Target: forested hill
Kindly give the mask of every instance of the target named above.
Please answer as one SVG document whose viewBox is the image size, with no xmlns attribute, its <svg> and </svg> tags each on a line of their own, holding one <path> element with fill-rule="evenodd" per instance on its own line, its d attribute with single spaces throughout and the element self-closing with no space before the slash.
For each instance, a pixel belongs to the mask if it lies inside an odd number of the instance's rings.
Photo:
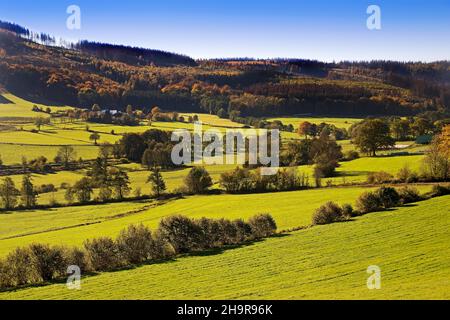
<svg viewBox="0 0 450 320">
<path fill-rule="evenodd" d="M 410 115 L 428 111 L 448 111 L 450 107 L 450 62 L 420 63 L 410 63 L 386 61 L 326 63 L 311 60 L 291 59 L 258 60 L 248 59 L 220 59 L 195 61 L 186 56 L 160 51 L 83 41 L 67 49 L 53 45 L 54 39 L 50 35 L 32 33 L 27 29 L 14 24 L 0 23 L 0 86 L 19 95 L 34 97 L 90 109 L 94 103 L 104 108 L 121 109 L 130 104 L 134 107 L 149 109 L 154 106 L 169 110 L 199 112 L 203 111 L 230 117 L 261 117 L 303 114 L 314 114 L 343 116 L 392 115 Z"/>
<path fill-rule="evenodd" d="M 134 65 L 150 65 L 152 64 L 160 66 L 184 65 L 189 66 L 196 66 L 196 61 L 187 56 L 172 53 L 164 51 L 140 48 L 120 45 L 116 45 L 94 42 L 84 40 L 72 45 L 73 49 L 79 50 L 96 56 L 101 59 L 119 61 Z"/>
</svg>

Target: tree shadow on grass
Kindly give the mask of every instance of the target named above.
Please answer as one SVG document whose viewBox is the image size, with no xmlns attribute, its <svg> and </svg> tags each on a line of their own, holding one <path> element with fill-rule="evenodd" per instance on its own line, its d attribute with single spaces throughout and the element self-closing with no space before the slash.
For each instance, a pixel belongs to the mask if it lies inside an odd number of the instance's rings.
<svg viewBox="0 0 450 320">
<path fill-rule="evenodd" d="M 89 272 L 84 273 L 82 278 L 86 278 L 95 276 L 106 273 L 113 273 L 130 270 L 134 270 L 145 266 L 174 263 L 178 261 L 178 259 L 188 257 L 198 257 L 213 256 L 221 254 L 228 250 L 232 250 L 251 246 L 257 243 L 263 242 L 267 239 L 274 238 L 282 238 L 291 236 L 291 234 L 285 233 L 278 233 L 269 237 L 245 242 L 241 244 L 229 245 L 219 248 L 214 248 L 201 251 L 196 251 L 180 255 L 170 258 L 140 263 L 122 267 L 112 270 Z M 11 288 L 0 289 L 0 292 L 14 292 L 29 288 L 37 288 L 55 284 L 62 284 L 67 283 L 67 278 L 62 278 L 35 284 L 32 284 Z"/>
</svg>

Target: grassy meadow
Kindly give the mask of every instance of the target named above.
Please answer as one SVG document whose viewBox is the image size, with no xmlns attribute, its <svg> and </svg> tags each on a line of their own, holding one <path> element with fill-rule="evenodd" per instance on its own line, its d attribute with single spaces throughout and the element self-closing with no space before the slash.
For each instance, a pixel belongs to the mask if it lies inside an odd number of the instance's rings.
<svg viewBox="0 0 450 320">
<path fill-rule="evenodd" d="M 102 236 L 116 236 L 120 230 L 131 224 L 142 223 L 153 229 L 157 227 L 161 219 L 171 215 L 180 214 L 194 218 L 208 217 L 209 218 L 246 219 L 259 213 L 270 213 L 276 221 L 279 230 L 284 230 L 311 225 L 311 218 L 314 210 L 327 201 L 334 201 L 340 204 L 349 203 L 353 205 L 358 196 L 363 192 L 375 188 L 349 187 L 317 189 L 300 191 L 239 195 L 213 195 L 191 196 L 180 199 L 173 199 L 160 202 L 144 201 L 126 202 L 118 204 L 109 204 L 69 207 L 0 214 L 0 256 L 4 256 L 18 246 L 23 246 L 33 243 L 80 245 L 87 239 Z M 432 187 L 425 185 L 417 185 L 418 189 L 422 192 L 428 192 Z"/>
<path fill-rule="evenodd" d="M 159 264 L 147 265 L 112 273 L 105 273 L 83 279 L 81 290 L 68 290 L 64 283 L 0 293 L 0 299 L 450 299 L 450 257 L 449 236 L 450 220 L 449 197 L 447 196 L 380 213 L 373 213 L 348 222 L 310 228 L 276 237 L 238 248 L 185 257 Z M 369 265 L 378 265 L 381 269 L 381 290 L 367 290 L 366 283 L 368 275 L 365 271 Z"/>
<path fill-rule="evenodd" d="M 300 123 L 307 121 L 313 124 L 317 124 L 325 123 L 329 124 L 334 125 L 338 128 L 343 128 L 348 129 L 352 125 L 363 120 L 360 118 L 342 118 L 320 117 L 282 117 L 278 118 L 269 118 L 268 121 L 273 121 L 277 120 L 282 122 L 285 126 L 291 124 L 296 129 Z"/>
</svg>

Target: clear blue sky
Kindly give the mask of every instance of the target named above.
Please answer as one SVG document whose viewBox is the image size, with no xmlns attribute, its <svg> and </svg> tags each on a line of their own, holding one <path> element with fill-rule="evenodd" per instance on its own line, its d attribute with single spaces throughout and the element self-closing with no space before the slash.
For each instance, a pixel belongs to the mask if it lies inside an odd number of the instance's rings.
<svg viewBox="0 0 450 320">
<path fill-rule="evenodd" d="M 84 39 L 166 50 L 189 55 L 195 58 L 228 57 L 254 57 L 258 58 L 281 57 L 309 58 L 328 61 L 384 59 L 399 60 L 450 60 L 450 0 L 342 0 L 338 1 L 314 0 L 309 1 L 297 0 L 166 0 L 162 1 L 146 0 L 109 1 L 103 0 L 61 0 L 55 1 L 39 0 L 0 0 L 0 19 L 17 23 L 36 31 L 48 33 L 71 40 Z M 371 4 L 380 5 L 382 12 L 382 30 L 371 31 L 366 28 L 366 9 Z M 66 8 L 72 4 L 81 7 L 82 30 L 71 31 L 66 28 Z"/>
</svg>

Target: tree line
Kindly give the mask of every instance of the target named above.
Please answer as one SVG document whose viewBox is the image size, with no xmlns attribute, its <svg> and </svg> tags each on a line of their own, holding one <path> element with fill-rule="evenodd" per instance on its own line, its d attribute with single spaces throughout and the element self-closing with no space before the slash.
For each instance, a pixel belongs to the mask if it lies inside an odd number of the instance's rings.
<svg viewBox="0 0 450 320">
<path fill-rule="evenodd" d="M 7 289 L 22 286 L 40 284 L 66 278 L 69 266 L 77 266 L 84 276 L 92 273 L 116 270 L 145 263 L 155 263 L 174 258 L 179 254 L 222 248 L 227 246 L 242 244 L 246 242 L 269 237 L 275 233 L 277 227 L 274 219 L 268 214 L 260 214 L 250 218 L 247 222 L 241 219 L 233 220 L 221 219 L 217 220 L 205 218 L 195 220 L 181 215 L 167 217 L 161 220 L 158 228 L 153 232 L 143 224 L 131 225 L 120 231 L 119 235 L 114 239 L 107 237 L 101 237 L 85 241 L 82 248 L 71 248 L 63 246 L 51 246 L 44 244 L 32 244 L 27 247 L 18 248 L 4 258 L 0 260 L 0 289 Z"/>
</svg>

